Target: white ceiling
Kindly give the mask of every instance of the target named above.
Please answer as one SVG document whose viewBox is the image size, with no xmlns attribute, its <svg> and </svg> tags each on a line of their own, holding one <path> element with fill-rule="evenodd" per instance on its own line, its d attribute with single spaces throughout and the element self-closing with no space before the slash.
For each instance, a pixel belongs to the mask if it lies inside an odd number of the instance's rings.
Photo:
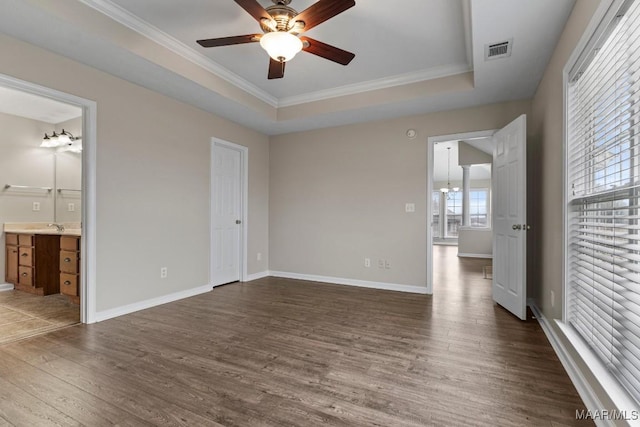
<svg viewBox="0 0 640 427">
<path fill-rule="evenodd" d="M 270 135 L 459 108 L 532 97 L 575 0 L 404 0 L 400 2 L 357 0 L 356 6 L 309 31 L 308 36 L 356 53 L 355 61 L 345 67 L 303 52 L 288 63 L 284 79 L 270 81 L 266 79 L 268 58 L 258 44 L 253 44 L 205 49 L 194 43 L 198 39 L 247 34 L 260 32 L 257 23 L 232 0 L 89 0 L 44 1 L 3 0 L 3 12 L 0 16 L 0 32 L 40 46 Z M 408 90 L 406 85 L 444 76 L 458 75 L 473 70 L 471 86 L 446 91 Z M 176 64 L 176 60 L 185 61 L 244 91 L 245 96 L 237 96 L 229 90 L 206 85 L 183 72 L 184 64 Z M 513 52 L 509 58 L 487 61 L 483 58 L 485 45 L 513 38 Z M 140 49 L 140 33 L 167 49 L 146 54 Z M 375 95 L 378 90 L 391 87 L 395 90 L 368 102 L 354 102 L 347 94 Z M 293 0 L 291 6 L 300 11 L 313 4 L 314 0 Z M 120 24 L 108 26 L 98 19 L 108 19 Z M 265 7 L 272 3 L 268 0 L 258 0 Z M 255 102 L 264 103 L 264 108 L 255 107 Z M 321 103 L 335 97 L 337 102 Z"/>
<path fill-rule="evenodd" d="M 48 98 L 5 87 L 0 86 L 0 112 L 31 119 L 51 124 L 57 124 L 82 116 L 82 110 L 78 107 L 56 101 Z"/>
<path fill-rule="evenodd" d="M 199 39 L 261 33 L 258 23 L 233 1 L 187 0 L 111 0 L 115 4 L 202 54 L 280 100 L 300 95 L 373 80 L 428 70 L 469 69 L 466 52 L 462 0 L 403 0 L 401 7 L 393 6 L 393 12 L 389 13 L 391 3 L 377 0 L 358 0 L 356 6 L 312 29 L 304 35 L 355 53 L 356 57 L 348 67 L 302 52 L 286 65 L 285 79 L 267 80 L 268 56 L 258 43 L 205 49 L 195 43 Z M 316 0 L 293 0 L 289 6 L 300 12 L 313 4 Z M 265 7 L 274 4 L 269 0 L 258 0 Z"/>
</svg>

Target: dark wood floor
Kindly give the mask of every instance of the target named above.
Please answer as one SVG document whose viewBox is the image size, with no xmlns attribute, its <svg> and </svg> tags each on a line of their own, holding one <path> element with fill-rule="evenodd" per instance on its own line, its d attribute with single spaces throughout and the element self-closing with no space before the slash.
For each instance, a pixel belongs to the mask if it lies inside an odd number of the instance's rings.
<svg viewBox="0 0 640 427">
<path fill-rule="evenodd" d="M 481 268 L 487 261 L 460 260 L 443 252 L 436 264 L 436 281 L 434 297 L 272 278 L 217 288 L 213 292 L 97 324 L 76 326 L 31 339 L 0 346 L 0 425 L 143 425 L 306 426 L 325 425 L 348 426 L 541 426 L 586 425 L 575 421 L 575 410 L 584 406 L 535 320 L 521 322 L 491 302 L 490 281 L 482 278 Z M 449 271 L 442 281 L 444 264 Z"/>
</svg>

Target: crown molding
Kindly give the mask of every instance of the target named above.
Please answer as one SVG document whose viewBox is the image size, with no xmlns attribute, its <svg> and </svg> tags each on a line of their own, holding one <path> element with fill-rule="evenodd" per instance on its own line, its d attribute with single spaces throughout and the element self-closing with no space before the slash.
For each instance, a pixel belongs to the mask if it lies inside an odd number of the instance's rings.
<svg viewBox="0 0 640 427">
<path fill-rule="evenodd" d="M 79 0 L 84 4 L 96 10 L 117 22 L 140 34 L 210 72 L 273 107 L 278 107 L 278 99 L 274 96 L 261 89 L 207 57 L 199 53 L 190 47 L 114 3 L 108 0 Z"/>
<path fill-rule="evenodd" d="M 208 71 L 262 101 L 275 108 L 287 107 L 334 98 L 405 85 L 470 72 L 474 68 L 469 64 L 458 64 L 450 65 L 377 79 L 289 97 L 277 98 L 222 66 L 216 62 L 123 8 L 109 0 L 79 0 L 80 2 L 105 15 L 113 20 L 138 33 Z"/>
<path fill-rule="evenodd" d="M 473 71 L 472 67 L 468 64 L 455 64 L 440 67 L 436 67 L 424 70 L 387 77 L 349 85 L 342 86 L 295 96 L 281 98 L 278 103 L 278 107 L 286 107 L 298 105 L 306 103 L 320 101 L 343 96 L 353 95 L 365 92 L 400 86 L 440 78 L 461 74 Z"/>
</svg>

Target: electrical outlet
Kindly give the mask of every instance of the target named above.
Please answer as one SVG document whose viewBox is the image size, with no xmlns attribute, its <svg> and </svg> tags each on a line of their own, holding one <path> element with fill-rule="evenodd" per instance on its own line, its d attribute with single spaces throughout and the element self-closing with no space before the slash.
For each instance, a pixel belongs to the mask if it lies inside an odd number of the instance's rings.
<svg viewBox="0 0 640 427">
<path fill-rule="evenodd" d="M 415 213 L 415 204 L 413 203 L 406 203 L 405 208 L 405 212 L 408 213 Z"/>
<path fill-rule="evenodd" d="M 371 267 L 371 259 L 369 258 L 365 258 L 364 261 L 364 266 L 368 268 Z"/>
<path fill-rule="evenodd" d="M 74 212 L 75 210 L 75 204 L 73 203 L 68 203 L 68 212 Z"/>
<path fill-rule="evenodd" d="M 162 267 L 160 270 L 160 278 L 163 279 L 167 278 L 168 274 L 168 270 L 167 267 Z"/>
<path fill-rule="evenodd" d="M 33 202 L 32 209 L 34 211 L 40 211 L 40 202 Z"/>
<path fill-rule="evenodd" d="M 262 259 L 262 255 L 261 253 L 257 253 L 257 261 L 261 261 Z"/>
<path fill-rule="evenodd" d="M 390 263 L 388 260 L 385 260 L 384 267 L 385 269 L 389 269 L 391 268 Z"/>
<path fill-rule="evenodd" d="M 550 292 L 550 299 L 551 307 L 553 308 L 555 305 L 555 293 L 552 289 Z"/>
<path fill-rule="evenodd" d="M 383 269 L 384 269 L 385 263 L 386 262 L 382 259 L 379 259 L 378 262 L 378 268 Z"/>
</svg>

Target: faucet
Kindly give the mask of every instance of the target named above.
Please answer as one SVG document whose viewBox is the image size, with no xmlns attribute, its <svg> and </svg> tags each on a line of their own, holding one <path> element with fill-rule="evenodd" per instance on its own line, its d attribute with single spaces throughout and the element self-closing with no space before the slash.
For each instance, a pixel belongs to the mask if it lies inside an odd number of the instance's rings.
<svg viewBox="0 0 640 427">
<path fill-rule="evenodd" d="M 58 232 L 63 232 L 65 229 L 63 225 L 62 224 L 52 223 L 51 223 L 47 225 L 49 226 L 47 227 L 51 227 L 55 226 Z"/>
</svg>

